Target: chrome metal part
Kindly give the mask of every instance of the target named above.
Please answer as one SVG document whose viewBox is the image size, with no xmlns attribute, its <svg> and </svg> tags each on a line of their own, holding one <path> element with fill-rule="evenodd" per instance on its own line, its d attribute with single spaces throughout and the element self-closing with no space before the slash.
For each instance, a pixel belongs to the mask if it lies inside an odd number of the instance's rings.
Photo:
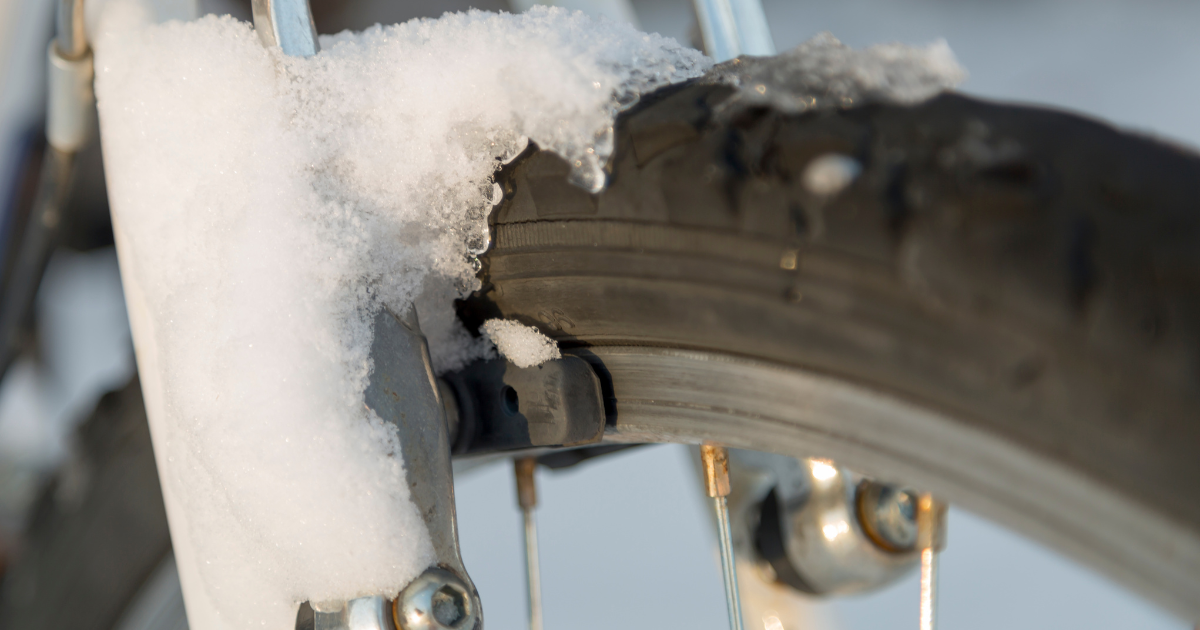
<svg viewBox="0 0 1200 630">
<path fill-rule="evenodd" d="M 722 569 L 730 626 L 731 630 L 743 630 L 743 624 L 737 575 L 737 568 L 734 556 L 732 538 L 726 496 L 714 497 L 714 509 L 716 513 L 721 551 Z"/>
<path fill-rule="evenodd" d="M 56 34 L 48 49 L 46 135 L 49 146 L 40 165 L 40 179 L 34 204 L 24 225 L 18 220 L 8 225 L 9 243 L 0 243 L 0 248 L 8 248 L 7 260 L 0 260 L 0 378 L 5 374 L 19 352 L 20 339 L 44 271 L 60 231 L 64 211 L 75 177 L 76 154 L 93 139 L 95 126 L 95 102 L 93 88 L 93 60 L 86 33 L 83 0 L 59 0 L 57 5 Z"/>
<path fill-rule="evenodd" d="M 694 0 L 694 6 L 702 38 L 705 53 L 719 62 L 730 60 L 741 54 L 741 46 L 737 31 L 735 15 L 730 0 Z"/>
<path fill-rule="evenodd" d="M 421 332 L 415 309 L 410 307 L 402 318 L 386 310 L 376 315 L 371 353 L 374 366 L 365 394 L 365 405 L 397 430 L 404 462 L 405 478 L 412 500 L 423 519 L 435 553 L 434 564 L 403 589 L 392 604 L 382 597 L 369 597 L 343 602 L 318 602 L 310 604 L 316 630 L 373 630 L 392 627 L 380 624 L 390 618 L 400 630 L 474 630 L 483 625 L 479 595 L 463 565 L 458 542 L 446 411 L 432 370 L 426 339 Z M 300 629 L 306 612 L 302 606 L 296 625 Z M 381 618 L 382 607 L 395 610 Z"/>
<path fill-rule="evenodd" d="M 778 580 L 802 591 L 817 594 L 842 594 L 866 591 L 891 583 L 915 567 L 919 559 L 912 550 L 895 552 L 880 548 L 866 533 L 860 523 L 856 501 L 856 482 L 849 472 L 824 459 L 807 459 L 792 467 L 776 466 L 780 481 L 763 500 L 755 541 L 759 555 L 770 567 Z"/>
<path fill-rule="evenodd" d="M 766 17 L 763 8 L 761 0 L 730 0 L 741 47 L 740 53 L 755 56 L 766 56 L 775 54 L 776 50 Z"/>
<path fill-rule="evenodd" d="M 87 41 L 83 0 L 58 0 L 55 38 L 48 47 L 47 108 L 46 130 L 48 143 L 57 150 L 67 153 L 77 153 L 93 139 L 95 127 L 95 101 L 92 82 L 94 75 L 92 52 Z"/>
<path fill-rule="evenodd" d="M 737 561 L 739 592 L 741 596 L 742 617 L 747 627 L 775 630 L 779 628 L 822 628 L 831 626 L 832 622 L 821 608 L 814 603 L 819 600 L 779 582 L 773 572 L 760 560 L 755 543 L 755 534 L 760 518 L 763 499 L 778 485 L 781 478 L 790 479 L 796 477 L 786 471 L 799 467 L 800 462 L 794 458 L 767 453 L 729 449 L 730 494 L 727 498 L 731 534 Z"/>
<path fill-rule="evenodd" d="M 365 395 L 365 404 L 384 420 L 397 428 L 411 498 L 422 515 L 433 543 L 437 565 L 458 575 L 468 587 L 473 599 L 472 610 L 479 611 L 478 596 L 463 566 L 458 543 L 453 481 L 450 460 L 450 446 L 444 407 L 432 369 L 426 340 L 420 330 L 415 309 L 410 307 L 402 319 L 385 310 L 376 317 L 371 355 L 375 364 Z"/>
<path fill-rule="evenodd" d="M 459 372 L 447 375 L 445 379 L 455 393 L 458 420 L 454 448 L 455 455 L 469 455 L 537 447 L 579 446 L 599 442 L 603 437 L 605 416 L 599 379 L 586 362 L 576 357 L 565 357 L 531 368 L 521 368 L 502 360 L 479 362 Z"/>
<path fill-rule="evenodd" d="M 467 630 L 482 628 L 482 617 L 477 593 L 472 585 L 450 571 L 434 567 L 427 570 L 403 590 L 393 604 L 393 619 L 398 630 Z"/>
<path fill-rule="evenodd" d="M 799 368 L 717 353 L 641 346 L 609 346 L 563 350 L 588 359 L 605 378 L 606 407 L 610 413 L 604 443 L 675 442 L 697 444 L 710 439 L 733 447 L 797 457 L 829 457 L 842 465 L 881 481 L 901 480 L 1009 527 L 1069 555 L 1187 618 L 1200 618 L 1200 536 L 1188 528 L 1040 453 L 967 425 L 939 411 L 871 387 Z"/>
<path fill-rule="evenodd" d="M 345 602 L 335 602 L 313 605 L 313 630 L 394 630 L 391 602 L 382 596 L 370 596 L 353 599 Z"/>
<path fill-rule="evenodd" d="M 537 498 L 535 474 L 537 463 L 536 458 L 526 457 L 513 460 L 517 489 L 518 503 L 523 515 L 524 533 L 525 563 L 527 583 L 529 625 L 530 630 L 542 630 L 543 624 L 537 532 L 535 513 Z"/>
<path fill-rule="evenodd" d="M 721 62 L 729 60 L 744 54 L 762 56 L 774 54 L 775 48 L 760 0 L 694 0 L 694 6 L 706 54 Z"/>
<path fill-rule="evenodd" d="M 921 549 L 920 595 L 919 606 L 919 630 L 936 630 L 937 569 L 938 565 L 937 552 L 932 548 Z"/>
<path fill-rule="evenodd" d="M 63 54 L 57 41 L 51 43 L 48 50 L 48 82 L 46 132 L 48 142 L 56 150 L 67 153 L 75 153 L 81 150 L 93 139 L 95 128 L 95 99 L 92 86 L 94 73 L 92 56 L 85 43 L 85 52 L 75 57 L 69 57 Z"/>
<path fill-rule="evenodd" d="M 718 537 L 720 549 L 729 623 L 731 630 L 743 630 L 743 623 L 732 534 L 730 524 L 729 512 L 726 498 L 730 492 L 730 484 L 727 448 L 713 444 L 702 444 L 700 449 L 706 492 L 712 498 L 718 527 Z"/>
<path fill-rule="evenodd" d="M 936 630 L 937 582 L 938 554 L 945 544 L 945 522 L 946 506 L 928 493 L 923 493 L 918 496 L 916 514 L 917 528 L 916 545 L 920 551 L 921 567 L 919 609 L 919 630 Z"/>
<path fill-rule="evenodd" d="M 321 50 L 310 7 L 307 0 L 252 0 L 251 4 L 255 29 L 264 46 L 271 48 L 278 47 L 285 55 L 301 57 L 313 56 Z"/>
<path fill-rule="evenodd" d="M 63 58 L 73 60 L 79 59 L 90 53 L 86 31 L 84 0 L 58 0 L 56 14 L 56 33 L 54 43 Z"/>
</svg>

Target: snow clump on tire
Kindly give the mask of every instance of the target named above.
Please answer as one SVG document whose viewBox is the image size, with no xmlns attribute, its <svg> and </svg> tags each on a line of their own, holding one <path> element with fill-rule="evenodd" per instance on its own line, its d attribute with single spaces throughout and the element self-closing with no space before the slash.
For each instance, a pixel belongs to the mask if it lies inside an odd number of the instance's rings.
<svg viewBox="0 0 1200 630">
<path fill-rule="evenodd" d="M 495 345 L 500 354 L 519 368 L 533 367 L 554 359 L 562 358 L 557 344 L 534 327 L 524 325 L 516 321 L 500 319 L 489 319 L 482 326 L 483 332 Z"/>
</svg>

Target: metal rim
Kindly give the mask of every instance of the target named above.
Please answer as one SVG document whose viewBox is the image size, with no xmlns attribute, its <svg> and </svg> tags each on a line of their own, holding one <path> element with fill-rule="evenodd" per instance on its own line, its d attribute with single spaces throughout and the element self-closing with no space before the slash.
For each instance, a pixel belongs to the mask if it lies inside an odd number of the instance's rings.
<svg viewBox="0 0 1200 630">
<path fill-rule="evenodd" d="M 654 347 L 598 346 L 564 351 L 587 359 L 603 376 L 615 412 L 604 437 L 604 443 L 666 442 L 692 444 L 712 440 L 734 447 L 801 457 L 828 457 L 875 478 L 918 486 L 1031 537 L 1098 570 L 1165 607 L 1188 618 L 1200 618 L 1200 536 L 1075 471 L 1005 439 L 967 426 L 947 415 L 861 385 L 796 368 L 722 354 Z"/>
</svg>

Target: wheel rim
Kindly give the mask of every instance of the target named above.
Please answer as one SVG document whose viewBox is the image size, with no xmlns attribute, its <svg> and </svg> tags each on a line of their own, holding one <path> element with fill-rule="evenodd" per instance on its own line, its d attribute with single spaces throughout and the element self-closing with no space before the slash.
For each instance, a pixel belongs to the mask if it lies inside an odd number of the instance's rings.
<svg viewBox="0 0 1200 630">
<path fill-rule="evenodd" d="M 1200 617 L 1200 537 L 1123 495 L 1019 445 L 971 427 L 944 414 L 864 386 L 804 370 L 722 354 L 654 347 L 598 346 L 565 351 L 587 359 L 601 375 L 611 412 L 605 443 L 666 442 L 696 444 L 709 439 L 734 447 L 801 457 L 831 457 L 842 464 L 878 478 L 914 484 L 1042 542 L 1102 572 L 1173 611 L 1191 618 Z"/>
</svg>

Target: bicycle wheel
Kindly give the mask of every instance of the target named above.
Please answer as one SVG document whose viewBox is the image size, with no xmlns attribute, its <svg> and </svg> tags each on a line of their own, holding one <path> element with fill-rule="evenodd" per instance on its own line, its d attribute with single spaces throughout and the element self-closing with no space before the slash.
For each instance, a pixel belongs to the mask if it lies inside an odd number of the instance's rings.
<svg viewBox="0 0 1200 630">
<path fill-rule="evenodd" d="M 483 258 L 482 289 L 458 307 L 470 330 L 489 317 L 509 317 L 537 326 L 569 352 L 588 359 L 600 374 L 608 404 L 608 442 L 717 440 L 731 446 L 798 456 L 827 456 L 870 475 L 918 485 L 1062 550 L 1185 616 L 1200 618 L 1200 460 L 1200 369 L 1197 329 L 1200 316 L 1200 157 L 1072 115 L 945 95 L 914 107 L 876 105 L 796 115 L 756 108 L 720 113 L 730 88 L 695 83 L 659 91 L 619 118 L 608 188 L 595 196 L 566 184 L 567 163 L 533 146 L 499 175 L 505 196 L 491 216 L 493 247 Z"/>
<path fill-rule="evenodd" d="M 605 442 L 722 442 L 731 446 L 796 456 L 827 456 L 864 473 L 920 486 L 1063 550 L 1183 615 L 1200 618 L 1200 492 L 1190 482 L 1200 474 L 1196 348 L 1199 239 L 1194 201 L 1200 197 L 1200 158 L 1066 114 L 987 104 L 951 94 L 916 107 L 873 106 L 796 116 L 756 108 L 726 119 L 716 111 L 729 89 L 692 83 L 663 90 L 620 117 L 608 189 L 592 196 L 566 183 L 568 164 L 534 147 L 499 174 L 505 197 L 492 216 L 493 248 L 482 258 L 484 289 L 459 305 L 460 318 L 472 329 L 489 316 L 511 317 L 540 327 L 568 352 L 588 359 L 601 376 L 609 416 Z M 165 539 L 124 578 L 109 581 L 122 595 L 98 593 L 111 605 L 96 627 L 108 627 L 148 578 L 165 549 Z M 811 168 L 832 153 L 851 182 L 839 192 L 813 184 Z M 157 511 L 145 519 L 165 538 L 165 521 Z M 136 543 L 136 529 L 125 527 L 121 539 Z"/>
</svg>

